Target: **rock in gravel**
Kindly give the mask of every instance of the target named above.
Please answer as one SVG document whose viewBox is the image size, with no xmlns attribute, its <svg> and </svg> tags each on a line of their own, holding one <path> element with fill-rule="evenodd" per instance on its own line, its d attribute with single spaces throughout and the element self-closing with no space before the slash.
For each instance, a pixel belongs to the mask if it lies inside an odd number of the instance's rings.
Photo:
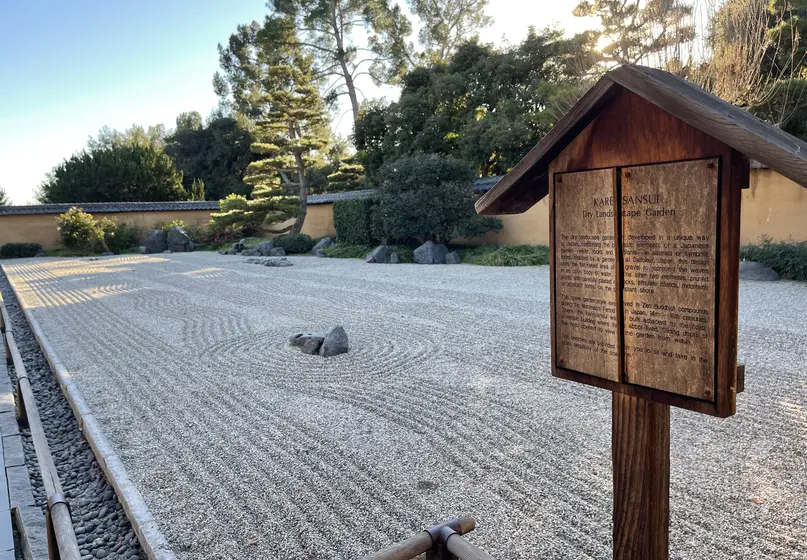
<svg viewBox="0 0 807 560">
<path fill-rule="evenodd" d="M 305 341 L 301 348 L 302 352 L 306 354 L 314 355 L 318 353 L 326 337 L 312 335 Z"/>
<path fill-rule="evenodd" d="M 272 247 L 269 252 L 269 256 L 286 256 L 285 248 L 281 247 Z"/>
<path fill-rule="evenodd" d="M 260 255 L 265 256 L 270 256 L 270 252 L 274 247 L 273 242 L 264 242 L 260 244 L 256 248 L 260 254 Z"/>
<path fill-rule="evenodd" d="M 444 244 L 437 244 L 432 241 L 428 241 L 414 250 L 414 262 L 418 264 L 444 264 L 446 255 L 449 252 L 447 248 Z"/>
<path fill-rule="evenodd" d="M 171 226 L 168 232 L 167 239 L 168 248 L 175 252 L 188 252 L 193 251 L 194 247 L 193 243 L 187 233 L 182 227 L 176 226 Z"/>
<path fill-rule="evenodd" d="M 218 253 L 220 255 L 225 255 L 229 253 L 227 252 L 229 251 L 221 249 L 223 250 L 219 250 Z"/>
<path fill-rule="evenodd" d="M 388 259 L 388 263 L 391 264 L 397 264 L 399 263 L 399 259 L 398 254 L 393 252 L 389 255 Z"/>
<path fill-rule="evenodd" d="M 314 254 L 316 257 L 321 258 L 327 258 L 327 256 L 328 256 L 324 250 L 317 250 Z"/>
<path fill-rule="evenodd" d="M 365 263 L 386 263 L 388 259 L 391 252 L 391 248 L 385 245 L 381 245 L 377 247 L 365 257 Z"/>
<path fill-rule="evenodd" d="M 293 263 L 289 261 L 286 257 L 281 257 L 279 258 L 272 258 L 266 259 L 263 263 L 264 266 L 277 267 L 288 267 L 293 265 Z"/>
<path fill-rule="evenodd" d="M 292 346 L 302 347 L 309 339 L 314 338 L 324 339 L 325 335 L 319 333 L 305 332 L 299 332 L 301 333 L 296 333 L 290 337 L 289 341 Z"/>
<path fill-rule="evenodd" d="M 456 251 L 451 251 L 445 255 L 445 264 L 460 264 L 461 261 L 459 253 Z"/>
<path fill-rule="evenodd" d="M 243 238 L 237 242 L 233 245 L 237 252 L 242 252 L 245 248 L 246 240 L 247 239 Z"/>
<path fill-rule="evenodd" d="M 148 253 L 155 254 L 163 253 L 167 248 L 166 236 L 164 231 L 160 229 L 154 229 L 149 232 L 146 237 L 146 246 Z"/>
<path fill-rule="evenodd" d="M 333 240 L 329 237 L 323 237 L 312 249 L 312 254 L 317 255 L 318 251 L 323 251 L 332 245 L 333 245 Z"/>
<path fill-rule="evenodd" d="M 347 335 L 342 326 L 336 326 L 328 332 L 324 339 L 320 348 L 320 356 L 329 357 L 348 352 L 349 347 Z"/>
<path fill-rule="evenodd" d="M 240 247 L 239 243 L 234 243 L 231 247 L 231 248 L 226 251 L 226 254 L 231 255 L 235 255 L 239 253 L 241 249 L 238 247 Z"/>
<path fill-rule="evenodd" d="M 739 268 L 739 276 L 741 280 L 762 281 L 777 281 L 781 279 L 778 273 L 769 267 L 760 263 L 751 261 L 741 261 Z"/>
<path fill-rule="evenodd" d="M 241 256 L 253 256 L 260 255 L 260 252 L 256 249 L 248 249 L 241 252 Z"/>
<path fill-rule="evenodd" d="M 148 254 L 148 248 L 145 246 L 139 246 L 139 254 Z"/>
</svg>

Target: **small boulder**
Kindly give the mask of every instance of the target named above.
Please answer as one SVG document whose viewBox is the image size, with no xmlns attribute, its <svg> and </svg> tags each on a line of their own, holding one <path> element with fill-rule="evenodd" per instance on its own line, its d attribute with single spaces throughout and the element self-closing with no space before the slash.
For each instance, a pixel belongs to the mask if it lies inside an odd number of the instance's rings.
<svg viewBox="0 0 807 560">
<path fill-rule="evenodd" d="M 146 246 L 148 253 L 155 254 L 163 253 L 167 248 L 166 236 L 164 231 L 160 229 L 156 229 L 149 231 L 146 237 Z"/>
<path fill-rule="evenodd" d="M 167 239 L 168 248 L 174 252 L 188 252 L 193 251 L 193 243 L 184 229 L 178 226 L 171 226 L 168 232 Z"/>
<path fill-rule="evenodd" d="M 366 256 L 366 263 L 386 263 L 388 259 L 391 252 L 391 247 L 384 245 L 380 245 L 371 252 Z"/>
<path fill-rule="evenodd" d="M 228 254 L 228 250 L 227 250 L 221 249 L 223 250 L 219 250 L 218 253 L 220 255 L 224 255 Z"/>
<path fill-rule="evenodd" d="M 286 256 L 285 248 L 281 247 L 272 247 L 269 252 L 269 256 Z"/>
<path fill-rule="evenodd" d="M 321 345 L 319 352 L 321 356 L 328 357 L 348 352 L 349 346 L 347 335 L 342 326 L 336 326 L 326 335 Z"/>
<path fill-rule="evenodd" d="M 323 344 L 324 338 L 320 335 L 312 335 L 304 342 L 301 348 L 302 352 L 306 354 L 315 355 L 319 353 L 321 348 Z"/>
<path fill-rule="evenodd" d="M 289 341 L 292 346 L 301 347 L 311 338 L 319 338 L 324 340 L 325 336 L 319 333 L 305 332 L 299 332 L 301 333 L 296 333 L 289 338 Z"/>
<path fill-rule="evenodd" d="M 231 248 L 225 251 L 225 254 L 230 255 L 236 255 L 238 252 L 235 245 L 234 244 Z"/>
<path fill-rule="evenodd" d="M 451 251 L 445 255 L 445 264 L 461 264 L 460 254 L 456 251 Z"/>
<path fill-rule="evenodd" d="M 241 252 L 242 257 L 243 256 L 256 256 L 260 255 L 260 252 L 256 249 L 248 249 Z"/>
<path fill-rule="evenodd" d="M 289 261 L 286 257 L 281 257 L 279 258 L 271 258 L 267 259 L 262 263 L 264 266 L 279 267 L 288 267 L 293 265 L 293 263 Z"/>
<path fill-rule="evenodd" d="M 317 251 L 323 251 L 329 247 L 334 244 L 330 237 L 323 237 L 312 249 L 312 254 L 319 256 Z"/>
<path fill-rule="evenodd" d="M 445 257 L 449 251 L 444 244 L 438 244 L 431 241 L 428 241 L 414 250 L 414 262 L 418 264 L 443 264 L 446 262 Z"/>
<path fill-rule="evenodd" d="M 739 277 L 741 280 L 762 281 L 777 281 L 781 279 L 778 273 L 769 267 L 760 263 L 751 261 L 741 261 L 739 268 Z"/>
<path fill-rule="evenodd" d="M 263 242 L 256 247 L 257 251 L 263 256 L 270 256 L 270 252 L 274 247 L 273 242 Z"/>
<path fill-rule="evenodd" d="M 399 258 L 397 254 L 397 253 L 392 252 L 389 256 L 388 261 L 389 264 L 398 264 L 399 262 Z"/>
<path fill-rule="evenodd" d="M 148 254 L 148 248 L 145 246 L 139 246 L 139 254 Z"/>
<path fill-rule="evenodd" d="M 35 258 L 47 257 L 47 255 L 45 252 L 41 251 L 39 251 L 35 256 Z"/>
<path fill-rule="evenodd" d="M 102 253 L 101 256 L 113 256 L 114 254 L 115 253 L 108 251 L 106 251 Z"/>
<path fill-rule="evenodd" d="M 242 239 L 235 243 L 234 246 L 237 250 L 239 252 L 244 250 L 245 248 L 246 239 L 242 237 Z"/>
</svg>

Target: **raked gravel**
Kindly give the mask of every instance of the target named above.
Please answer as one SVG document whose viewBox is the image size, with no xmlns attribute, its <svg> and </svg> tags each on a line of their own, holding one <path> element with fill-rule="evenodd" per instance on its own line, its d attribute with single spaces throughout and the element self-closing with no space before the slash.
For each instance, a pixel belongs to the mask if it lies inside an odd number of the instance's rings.
<svg viewBox="0 0 807 560">
<path fill-rule="evenodd" d="M 548 269 L 364 264 L 360 261 L 299 257 L 287 268 L 257 267 L 238 257 L 193 253 L 84 260 L 46 259 L 6 262 L 7 270 L 78 385 L 179 558 L 351 559 L 399 540 L 427 526 L 465 513 L 477 517 L 480 526 L 469 538 L 498 559 L 611 558 L 610 394 L 553 378 L 549 374 Z M 807 559 L 807 286 L 801 283 L 741 283 L 740 355 L 747 365 L 746 392 L 738 397 L 737 416 L 722 420 L 674 409 L 672 415 L 671 556 L 684 559 Z M 350 337 L 351 352 L 327 359 L 303 354 L 286 342 L 292 333 L 305 330 L 323 331 L 342 324 Z"/>
<path fill-rule="evenodd" d="M 12 323 L 12 330 L 34 393 L 37 408 L 65 497 L 70 505 L 78 545 L 82 560 L 100 559 L 117 560 L 141 560 L 141 549 L 130 524 L 112 488 L 107 481 L 80 429 L 78 423 L 50 369 L 29 327 L 5 278 L 0 273 L 0 289 Z M 31 482 L 35 503 L 45 512 L 47 499 L 30 431 L 26 426 L 20 426 L 25 461 Z M 16 385 L 17 373 L 14 365 L 8 365 L 11 381 Z"/>
</svg>

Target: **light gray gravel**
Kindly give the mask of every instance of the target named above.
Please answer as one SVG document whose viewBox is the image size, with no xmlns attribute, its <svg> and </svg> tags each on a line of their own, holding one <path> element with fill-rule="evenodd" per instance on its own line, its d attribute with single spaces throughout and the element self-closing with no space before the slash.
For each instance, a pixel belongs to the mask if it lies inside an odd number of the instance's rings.
<svg viewBox="0 0 807 560">
<path fill-rule="evenodd" d="M 97 261 L 47 259 L 15 262 L 7 271 L 73 375 L 173 548 L 181 558 L 351 559 L 406 537 L 424 526 L 463 514 L 475 515 L 481 525 L 470 538 L 498 559 L 611 558 L 610 396 L 607 392 L 553 379 L 549 373 L 548 268 L 507 269 L 466 266 L 367 265 L 358 260 L 291 258 L 292 268 L 266 268 L 210 253 L 106 257 Z M 673 559 L 807 559 L 807 286 L 783 282 L 741 284 L 740 353 L 747 366 L 746 392 L 738 397 L 738 415 L 723 421 L 674 408 L 672 416 L 671 549 Z M 339 323 L 350 336 L 350 353 L 326 359 L 305 355 L 287 342 L 298 331 L 325 331 Z"/>
</svg>

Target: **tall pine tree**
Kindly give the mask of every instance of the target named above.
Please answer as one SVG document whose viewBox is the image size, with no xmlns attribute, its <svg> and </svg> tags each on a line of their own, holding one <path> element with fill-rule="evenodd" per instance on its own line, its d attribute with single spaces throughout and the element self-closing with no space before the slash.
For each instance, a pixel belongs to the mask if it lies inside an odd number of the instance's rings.
<svg viewBox="0 0 807 560">
<path fill-rule="evenodd" d="M 340 192 L 358 190 L 363 188 L 365 180 L 364 171 L 364 166 L 358 161 L 356 157 L 349 157 L 341 160 L 337 169 L 328 176 L 327 192 Z"/>
<path fill-rule="evenodd" d="M 301 50 L 296 40 L 293 22 L 285 17 L 267 18 L 262 31 L 256 35 L 255 45 L 258 49 L 255 66 L 250 72 L 261 89 L 255 95 L 253 106 L 259 108 L 255 133 L 257 141 L 251 145 L 251 150 L 261 158 L 248 165 L 244 181 L 253 186 L 249 209 L 257 213 L 265 214 L 264 223 L 278 222 L 296 215 L 292 233 L 299 233 L 303 226 L 307 208 L 306 170 L 328 143 L 329 132 L 322 101 L 315 84 L 311 60 Z"/>
</svg>

